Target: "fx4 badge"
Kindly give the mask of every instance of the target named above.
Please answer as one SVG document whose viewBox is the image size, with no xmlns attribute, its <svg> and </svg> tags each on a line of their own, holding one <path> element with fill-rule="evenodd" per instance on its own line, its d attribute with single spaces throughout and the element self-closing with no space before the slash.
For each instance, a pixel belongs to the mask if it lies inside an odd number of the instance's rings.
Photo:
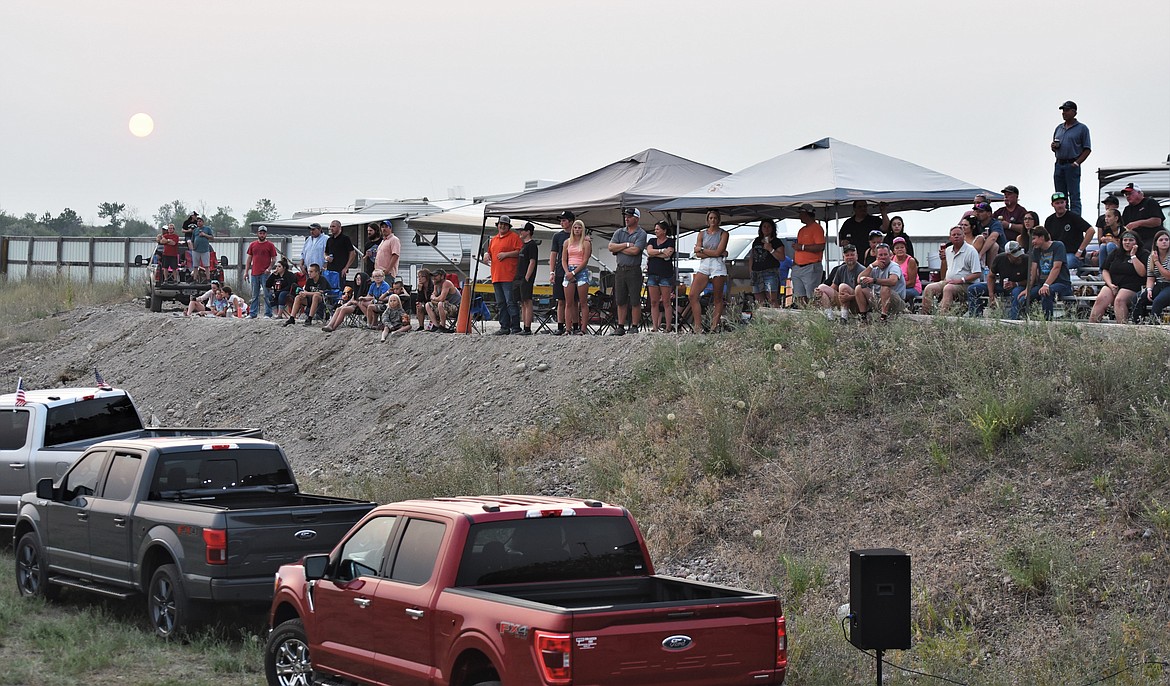
<svg viewBox="0 0 1170 686">
<path fill-rule="evenodd" d="M 529 626 L 503 621 L 497 624 L 499 633 L 503 636 L 523 639 L 527 637 L 529 632 Z"/>
</svg>

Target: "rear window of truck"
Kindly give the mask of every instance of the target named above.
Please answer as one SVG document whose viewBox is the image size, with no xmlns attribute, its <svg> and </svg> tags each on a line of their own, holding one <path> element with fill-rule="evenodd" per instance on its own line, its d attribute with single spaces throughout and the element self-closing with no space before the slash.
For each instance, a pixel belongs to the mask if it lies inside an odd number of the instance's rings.
<svg viewBox="0 0 1170 686">
<path fill-rule="evenodd" d="M 158 498 L 165 492 L 206 489 L 228 491 L 234 488 L 244 488 L 258 486 L 283 486 L 293 484 L 292 475 L 283 457 L 278 451 L 269 449 L 237 449 L 211 452 L 198 450 L 190 452 L 164 453 L 157 462 L 150 491 L 153 497 Z"/>
<path fill-rule="evenodd" d="M 540 581 L 551 581 L 645 575 L 647 571 L 636 534 L 627 518 L 594 516 L 507 520 L 474 524 L 470 529 L 457 580 L 458 586 L 477 586 Z"/>
<path fill-rule="evenodd" d="M 93 398 L 48 408 L 47 412 L 44 445 L 54 446 L 143 429 L 142 423 L 135 407 L 127 394 L 107 397 Z"/>
</svg>

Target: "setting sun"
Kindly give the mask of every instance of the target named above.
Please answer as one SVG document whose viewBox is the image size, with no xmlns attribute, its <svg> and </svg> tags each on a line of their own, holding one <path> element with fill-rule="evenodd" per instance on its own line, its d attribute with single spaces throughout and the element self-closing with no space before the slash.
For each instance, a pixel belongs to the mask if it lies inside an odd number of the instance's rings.
<svg viewBox="0 0 1170 686">
<path fill-rule="evenodd" d="M 154 123 L 152 118 L 146 113 L 137 113 L 132 116 L 129 121 L 129 129 L 132 134 L 137 137 L 145 137 L 151 134 L 154 128 Z"/>
</svg>

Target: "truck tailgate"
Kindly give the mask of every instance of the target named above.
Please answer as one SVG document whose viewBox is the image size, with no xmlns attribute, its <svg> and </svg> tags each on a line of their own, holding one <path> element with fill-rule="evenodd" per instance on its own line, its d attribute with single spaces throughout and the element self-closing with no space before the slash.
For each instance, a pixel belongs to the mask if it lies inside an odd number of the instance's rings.
<svg viewBox="0 0 1170 686">
<path fill-rule="evenodd" d="M 228 515 L 228 564 L 232 570 L 232 576 L 251 577 L 273 575 L 281 564 L 293 562 L 308 554 L 329 552 L 359 519 L 374 507 L 374 503 L 341 501 L 334 504 L 230 511 Z"/>
<path fill-rule="evenodd" d="M 783 678 L 783 672 L 777 673 L 777 617 L 782 612 L 776 599 L 745 599 L 718 602 L 713 604 L 610 611 L 594 614 L 587 611 L 573 614 L 572 651 L 572 674 L 574 686 L 620 683 L 624 686 L 672 684 L 682 685 L 774 684 Z"/>
</svg>

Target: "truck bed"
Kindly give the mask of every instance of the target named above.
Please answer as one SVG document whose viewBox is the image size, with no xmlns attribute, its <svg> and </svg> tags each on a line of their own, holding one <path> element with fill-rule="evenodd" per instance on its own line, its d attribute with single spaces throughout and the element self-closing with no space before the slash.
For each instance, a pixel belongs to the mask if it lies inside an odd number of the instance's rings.
<svg viewBox="0 0 1170 686">
<path fill-rule="evenodd" d="M 531 583 L 473 588 L 450 589 L 450 592 L 458 592 L 470 595 L 501 596 L 492 600 L 537 605 L 543 610 L 580 612 L 618 610 L 628 606 L 649 607 L 657 605 L 707 604 L 715 600 L 722 602 L 753 601 L 775 598 L 768 594 L 658 575 L 652 576 L 565 582 Z"/>
</svg>

